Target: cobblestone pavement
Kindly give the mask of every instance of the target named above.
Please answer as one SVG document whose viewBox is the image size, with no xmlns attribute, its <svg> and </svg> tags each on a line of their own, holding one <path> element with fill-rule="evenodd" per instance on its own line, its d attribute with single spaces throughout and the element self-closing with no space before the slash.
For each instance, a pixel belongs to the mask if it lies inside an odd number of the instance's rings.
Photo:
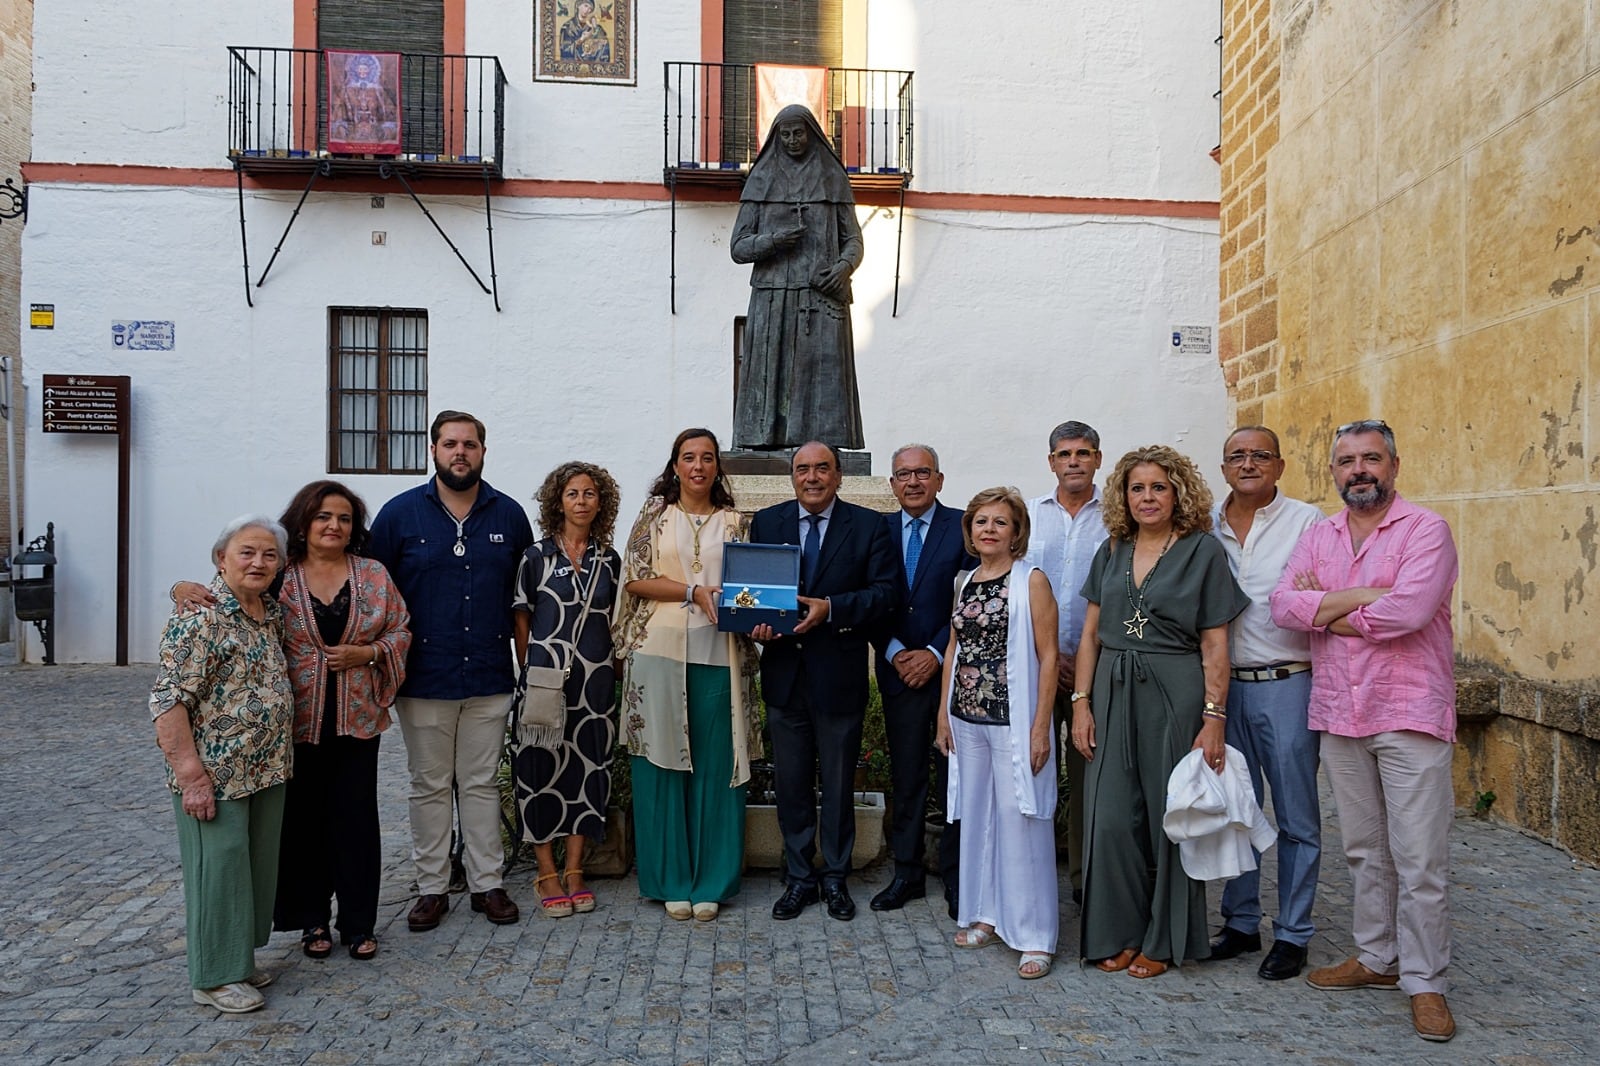
<svg viewBox="0 0 1600 1066">
<path fill-rule="evenodd" d="M 1453 832 L 1455 960 L 1452 970 L 1458 1036 L 1450 1045 L 1424 1044 L 1411 1031 L 1406 997 L 1396 992 L 1317 993 L 1299 981 L 1270 984 L 1255 978 L 1256 957 L 1177 970 L 1150 982 L 1076 966 L 1075 907 L 1064 901 L 1061 962 L 1045 980 L 1020 981 L 1009 949 L 954 952 L 941 900 L 918 901 L 900 913 L 872 914 L 864 903 L 890 873 L 882 862 L 852 882 L 862 912 L 851 924 L 829 920 L 819 907 L 786 924 L 768 916 L 780 888 L 771 874 L 754 874 L 715 923 L 675 923 L 637 896 L 633 879 L 594 880 L 598 910 L 556 922 L 537 915 L 530 873 L 519 869 L 507 883 L 526 915 L 519 924 L 495 928 L 468 911 L 459 896 L 440 930 L 411 935 L 403 922 L 409 899 L 403 749 L 396 729 L 385 739 L 380 773 L 385 859 L 377 961 L 304 958 L 295 936 L 279 933 L 257 957 L 275 976 L 265 1011 L 229 1018 L 190 1003 L 186 981 L 180 873 L 171 813 L 144 704 L 152 668 L 0 666 L 0 1051 L 7 1063 L 352 1062 L 707 1063 L 1262 1062 L 1294 1057 L 1313 1062 L 1546 1063 L 1600 1060 L 1594 1015 L 1599 985 L 1600 872 L 1513 830 L 1463 818 Z M 1335 962 L 1350 953 L 1348 881 L 1336 850 L 1325 865 L 1312 963 Z"/>
</svg>

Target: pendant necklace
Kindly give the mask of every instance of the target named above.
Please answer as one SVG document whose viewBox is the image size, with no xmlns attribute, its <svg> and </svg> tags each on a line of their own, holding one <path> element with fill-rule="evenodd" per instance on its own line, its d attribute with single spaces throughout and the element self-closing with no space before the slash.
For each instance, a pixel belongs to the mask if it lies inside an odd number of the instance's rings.
<svg viewBox="0 0 1600 1066">
<path fill-rule="evenodd" d="M 581 573 L 587 555 L 588 539 L 578 542 L 576 552 L 572 542 L 566 541 L 563 537 L 561 545 L 563 551 L 576 570 Z"/>
<path fill-rule="evenodd" d="M 680 503 L 680 511 L 690 520 L 692 528 L 692 542 L 693 558 L 691 564 L 692 573 L 700 574 L 703 570 L 701 559 L 701 532 L 710 515 L 698 516 L 684 510 Z"/>
<path fill-rule="evenodd" d="M 457 518 L 453 511 L 440 499 L 439 504 L 455 524 L 456 528 L 456 540 L 452 550 L 455 557 L 463 557 L 466 553 L 464 525 L 464 519 Z M 470 518 L 470 509 L 468 516 Z"/>
<path fill-rule="evenodd" d="M 1126 628 L 1126 634 L 1142 640 L 1144 627 L 1153 620 L 1142 613 L 1142 607 L 1145 601 L 1145 595 L 1157 568 L 1175 539 L 1175 532 L 1170 532 L 1156 560 L 1146 574 L 1135 595 L 1135 590 L 1131 574 L 1137 547 L 1137 539 L 1133 542 L 1128 569 L 1124 572 L 1128 599 L 1134 606 L 1133 616 L 1123 621 Z"/>
</svg>

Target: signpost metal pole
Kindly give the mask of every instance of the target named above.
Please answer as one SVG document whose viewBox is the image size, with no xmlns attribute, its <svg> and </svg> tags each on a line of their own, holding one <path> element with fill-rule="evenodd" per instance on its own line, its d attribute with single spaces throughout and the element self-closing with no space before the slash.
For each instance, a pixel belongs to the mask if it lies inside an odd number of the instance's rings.
<svg viewBox="0 0 1600 1066">
<path fill-rule="evenodd" d="M 116 665 L 129 666 L 130 527 L 131 415 L 130 392 L 130 378 L 124 376 L 117 378 L 118 459 L 117 578 Z"/>
</svg>

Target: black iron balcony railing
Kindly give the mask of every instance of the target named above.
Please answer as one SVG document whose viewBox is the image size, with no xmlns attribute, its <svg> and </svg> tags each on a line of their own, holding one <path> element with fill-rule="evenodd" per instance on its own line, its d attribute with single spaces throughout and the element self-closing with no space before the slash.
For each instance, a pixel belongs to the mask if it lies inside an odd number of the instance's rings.
<svg viewBox="0 0 1600 1066">
<path fill-rule="evenodd" d="M 497 57 L 401 53 L 397 94 L 385 93 L 380 107 L 398 114 L 398 121 L 378 130 L 358 130 L 356 137 L 338 123 L 330 138 L 330 101 L 327 53 L 322 50 L 231 46 L 230 51 L 228 156 L 242 172 L 295 171 L 305 173 L 328 159 L 341 169 L 395 167 L 426 176 L 503 175 L 505 76 Z M 363 150 L 336 150 L 360 138 Z M 335 101 L 335 119 L 347 109 L 342 101 Z"/>
<path fill-rule="evenodd" d="M 765 130 L 758 129 L 758 99 L 756 67 L 749 65 L 668 61 L 664 63 L 664 180 L 668 183 L 738 183 L 748 171 Z M 818 117 L 857 188 L 905 188 L 912 175 L 912 71 L 827 68 L 823 80 L 823 113 Z"/>
</svg>

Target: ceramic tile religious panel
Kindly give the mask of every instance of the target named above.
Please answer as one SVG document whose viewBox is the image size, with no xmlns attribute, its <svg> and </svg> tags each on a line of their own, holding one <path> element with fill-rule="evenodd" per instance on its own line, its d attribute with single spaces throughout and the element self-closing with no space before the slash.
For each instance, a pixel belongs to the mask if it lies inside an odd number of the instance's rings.
<svg viewBox="0 0 1600 1066">
<path fill-rule="evenodd" d="M 626 85 L 636 85 L 635 0 L 534 0 L 534 80 Z"/>
</svg>

